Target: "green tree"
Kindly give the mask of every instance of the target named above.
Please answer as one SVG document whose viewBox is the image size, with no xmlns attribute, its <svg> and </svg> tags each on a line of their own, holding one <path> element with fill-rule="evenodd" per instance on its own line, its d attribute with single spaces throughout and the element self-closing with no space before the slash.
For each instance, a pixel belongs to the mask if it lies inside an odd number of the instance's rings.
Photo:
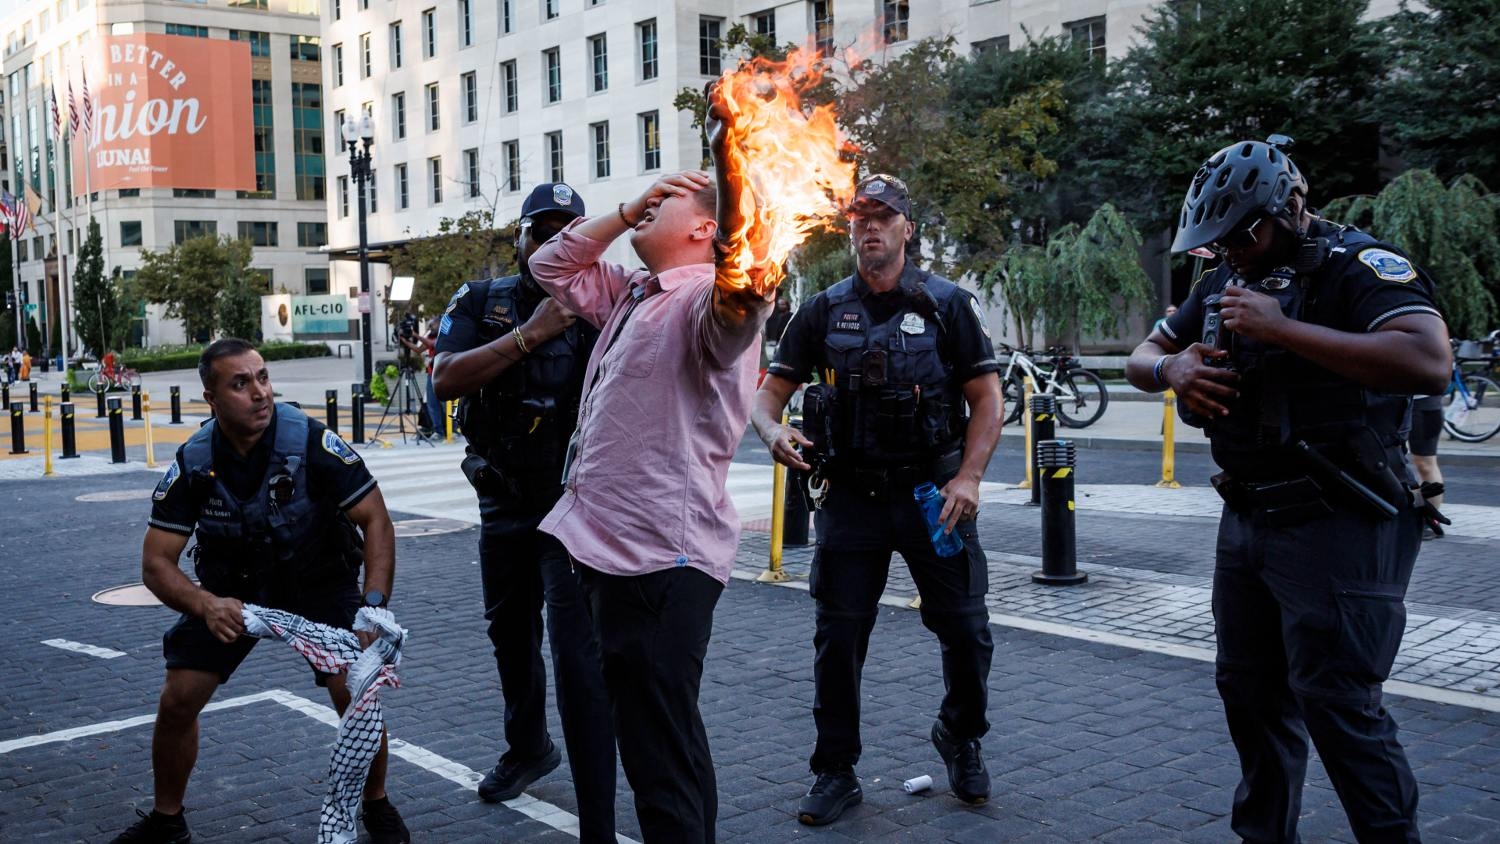
<svg viewBox="0 0 1500 844">
<path fill-rule="evenodd" d="M 515 273 L 517 268 L 513 247 L 516 228 L 513 223 L 499 229 L 493 228 L 493 213 L 487 210 L 473 210 L 457 218 L 441 218 L 436 235 L 411 240 L 391 256 L 392 274 L 415 277 L 415 287 L 409 309 L 431 315 L 440 313 L 458 287 L 466 281 Z"/>
<path fill-rule="evenodd" d="M 244 276 L 230 278 L 218 300 L 218 324 L 223 336 L 240 338 L 254 341 L 260 326 L 261 294 L 258 288 L 252 285 L 252 279 Z"/>
<path fill-rule="evenodd" d="M 183 320 L 189 339 L 214 335 L 219 326 L 219 301 L 222 293 L 237 279 L 247 276 L 252 249 L 248 241 L 235 240 L 226 236 L 204 235 L 171 246 L 160 253 L 142 249 L 142 265 L 135 279 L 145 301 L 167 305 L 166 316 Z"/>
<path fill-rule="evenodd" d="M 35 360 L 42 352 L 42 338 L 39 326 L 34 316 L 25 318 L 24 327 L 26 340 L 25 349 L 29 351 Z"/>
<path fill-rule="evenodd" d="M 8 354 L 13 347 L 19 346 L 18 330 L 19 326 L 18 314 L 22 305 L 17 299 L 12 302 L 12 309 L 0 312 L 0 354 Z M 0 284 L 7 295 L 15 295 L 11 259 L 11 240 L 7 237 L 0 237 Z"/>
<path fill-rule="evenodd" d="M 1384 54 L 1393 57 L 1376 101 L 1381 130 L 1399 156 L 1414 165 L 1434 170 L 1444 181 L 1466 173 L 1489 185 L 1500 185 L 1500 71 L 1500 0 L 1424 0 L 1422 11 L 1407 9 L 1380 22 Z"/>
<path fill-rule="evenodd" d="M 91 216 L 84 241 L 78 253 L 74 276 L 75 329 L 83 346 L 98 355 L 123 346 L 129 329 L 131 315 L 127 304 L 117 281 L 105 278 L 100 225 Z"/>
</svg>

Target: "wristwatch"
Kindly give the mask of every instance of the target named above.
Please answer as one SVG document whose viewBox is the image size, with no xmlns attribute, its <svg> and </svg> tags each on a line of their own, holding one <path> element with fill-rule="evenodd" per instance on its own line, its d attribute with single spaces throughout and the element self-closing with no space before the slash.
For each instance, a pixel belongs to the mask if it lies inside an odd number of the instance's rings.
<svg viewBox="0 0 1500 844">
<path fill-rule="evenodd" d="M 376 608 L 386 608 L 388 601 L 388 596 L 379 590 L 369 590 L 364 594 L 363 599 L 365 606 Z"/>
</svg>

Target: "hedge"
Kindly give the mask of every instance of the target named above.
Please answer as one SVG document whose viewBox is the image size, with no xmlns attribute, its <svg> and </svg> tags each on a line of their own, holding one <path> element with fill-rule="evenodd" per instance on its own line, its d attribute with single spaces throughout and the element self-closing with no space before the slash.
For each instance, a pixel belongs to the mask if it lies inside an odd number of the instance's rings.
<svg viewBox="0 0 1500 844">
<path fill-rule="evenodd" d="M 203 347 L 184 347 L 168 350 L 127 351 L 121 354 L 121 363 L 140 372 L 148 372 L 197 368 Z M 264 344 L 256 348 L 266 361 L 286 360 L 330 356 L 330 349 L 323 343 L 310 344 L 281 342 Z"/>
</svg>

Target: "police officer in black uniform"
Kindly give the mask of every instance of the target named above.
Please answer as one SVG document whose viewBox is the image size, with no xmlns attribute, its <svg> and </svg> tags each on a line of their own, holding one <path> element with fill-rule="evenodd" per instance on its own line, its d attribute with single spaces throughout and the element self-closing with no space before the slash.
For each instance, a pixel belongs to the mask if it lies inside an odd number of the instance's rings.
<svg viewBox="0 0 1500 844">
<path fill-rule="evenodd" d="M 460 425 L 469 443 L 463 469 L 478 493 L 482 522 L 480 559 L 488 634 L 494 646 L 505 704 L 505 731 L 508 748 L 477 788 L 480 796 L 491 803 L 511 799 L 559 764 L 560 754 L 548 734 L 545 717 L 546 675 L 541 653 L 543 603 L 553 659 L 559 711 L 579 805 L 582 841 L 614 842 L 615 745 L 598 652 L 579 583 L 562 544 L 536 528 L 561 495 L 562 460 L 577 419 L 585 369 L 598 332 L 550 298 L 531 277 L 527 263 L 535 250 L 585 211 L 583 199 L 564 183 L 538 185 L 523 203 L 516 242 L 520 275 L 465 284 L 453 297 L 440 323 L 434 374 L 436 394 L 442 400 L 460 398 Z"/>
<path fill-rule="evenodd" d="M 1395 247 L 1310 212 L 1307 181 L 1288 156 L 1290 138 L 1274 135 L 1266 142 L 1244 141 L 1220 150 L 1197 171 L 1182 207 L 1174 253 L 1206 245 L 1224 260 L 1199 279 L 1179 311 L 1155 329 L 1128 359 L 1127 378 L 1144 391 L 1176 390 L 1185 420 L 1204 428 L 1219 468 L 1213 483 L 1225 500 L 1217 546 L 1213 598 L 1217 643 L 1217 683 L 1243 774 L 1233 802 L 1232 829 L 1248 843 L 1295 842 L 1310 736 L 1361 842 L 1417 842 L 1417 785 L 1381 696 L 1404 631 L 1404 596 L 1420 543 L 1421 501 L 1400 446 L 1411 394 L 1440 392 L 1450 371 L 1447 331 L 1434 303 L 1432 281 Z"/>
<path fill-rule="evenodd" d="M 244 634 L 242 601 L 287 610 L 315 621 L 349 630 L 361 606 L 385 606 L 393 586 L 394 530 L 380 491 L 360 457 L 338 435 L 294 406 L 276 403 L 263 358 L 244 340 L 224 338 L 205 348 L 198 365 L 205 398 L 216 415 L 183 445 L 156 488 L 143 551 L 143 582 L 164 604 L 183 613 L 162 641 L 168 671 L 160 699 L 152 747 L 155 787 L 154 810 L 114 840 L 119 844 L 190 841 L 181 805 L 198 750 L 198 713 L 260 640 Z M 405 825 L 385 794 L 386 750 L 384 735 L 364 788 L 363 822 L 374 843 L 391 844 L 410 841 Z M 341 714 L 351 699 L 343 676 L 315 672 L 317 685 L 324 686 Z M 178 568 L 179 557 L 193 535 L 197 585 Z M 366 646 L 374 636 L 359 633 Z M 357 578 L 363 564 L 363 588 Z"/>
<path fill-rule="evenodd" d="M 931 738 L 946 764 L 953 793 L 968 803 L 983 803 L 991 786 L 978 741 L 987 731 L 987 680 L 993 648 L 986 607 L 987 567 L 975 525 L 981 479 L 1000 434 L 1002 401 L 995 358 L 984 316 L 974 297 L 948 280 L 920 270 L 905 257 L 914 232 L 906 186 L 892 176 L 876 175 L 861 181 L 848 212 L 858 271 L 807 302 L 793 315 L 758 395 L 751 422 L 778 462 L 811 474 L 813 486 L 827 493 L 816 516 L 817 542 L 810 587 L 816 603 L 814 718 L 819 736 L 810 763 L 817 780 L 798 807 L 799 820 L 809 826 L 830 823 L 863 797 L 854 769 L 860 755 L 859 682 L 893 550 L 901 552 L 922 595 L 922 621 L 941 640 L 946 691 Z M 964 540 L 962 553 L 940 558 L 912 491 L 925 481 L 937 484 L 945 500 L 941 521 Z M 804 433 L 779 422 L 792 392 L 816 373 L 823 382 L 809 387 L 804 400 Z"/>
</svg>

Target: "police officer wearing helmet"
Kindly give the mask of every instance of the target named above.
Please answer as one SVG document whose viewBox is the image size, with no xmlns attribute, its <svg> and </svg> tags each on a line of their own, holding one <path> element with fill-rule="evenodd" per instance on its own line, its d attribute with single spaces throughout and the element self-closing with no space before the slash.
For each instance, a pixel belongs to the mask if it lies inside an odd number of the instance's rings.
<svg viewBox="0 0 1500 844">
<path fill-rule="evenodd" d="M 585 214 L 583 199 L 564 183 L 538 185 L 523 202 L 516 240 L 519 275 L 465 284 L 455 293 L 440 321 L 433 378 L 439 400 L 459 399 L 460 424 L 469 444 L 462 468 L 478 493 L 481 515 L 480 561 L 488 635 L 493 644 L 505 703 L 505 732 L 508 748 L 477 788 L 481 798 L 492 803 L 512 799 L 560 763 L 560 755 L 547 731 L 545 705 L 547 681 L 541 651 L 544 603 L 562 725 L 579 806 L 582 841 L 614 842 L 615 744 L 596 644 L 580 587 L 564 546 L 537 526 L 560 497 L 563 457 L 577 420 L 585 368 L 599 332 L 547 295 L 531 276 L 528 262 L 537 249 L 572 220 Z"/>
<path fill-rule="evenodd" d="M 1233 802 L 1232 829 L 1247 842 L 1295 842 L 1310 736 L 1361 842 L 1416 842 L 1417 785 L 1381 695 L 1405 628 L 1404 596 L 1420 543 L 1420 521 L 1425 507 L 1400 447 L 1411 394 L 1441 392 L 1449 374 L 1449 342 L 1430 279 L 1394 246 L 1318 217 L 1308 207 L 1308 183 L 1287 154 L 1291 139 L 1274 135 L 1266 142 L 1244 141 L 1215 152 L 1195 175 L 1182 207 L 1173 252 L 1208 246 L 1224 260 L 1198 280 L 1181 309 L 1152 332 L 1127 361 L 1127 379 L 1143 391 L 1176 390 L 1185 419 L 1204 428 L 1221 473 L 1212 480 L 1225 500 L 1217 544 L 1213 597 L 1217 642 L 1216 679 L 1243 774 Z"/>
<path fill-rule="evenodd" d="M 751 422 L 778 462 L 812 474 L 814 485 L 827 493 L 816 516 L 817 544 L 810 580 L 816 607 L 814 716 L 818 738 L 809 764 L 817 780 L 799 805 L 799 819 L 810 826 L 830 823 L 863 798 L 854 767 L 860 757 L 859 680 L 893 551 L 901 552 L 922 595 L 922 620 L 942 643 L 945 694 L 930 737 L 946 764 L 953 794 L 972 804 L 985 802 L 991 785 L 978 740 L 987 732 L 987 680 L 993 648 L 985 602 L 988 571 L 975 526 L 980 480 L 999 438 L 1002 402 L 996 362 L 983 313 L 974 297 L 948 280 L 916 268 L 905 255 L 914 232 L 906 186 L 892 176 L 874 175 L 862 181 L 847 212 L 857 259 L 857 273 L 813 297 L 794 314 L 758 394 Z M 939 558 L 913 491 L 928 481 L 942 489 L 944 529 L 962 537 L 962 552 Z M 804 432 L 779 422 L 790 396 L 817 372 L 823 382 L 809 387 L 804 400 Z"/>
<path fill-rule="evenodd" d="M 249 342 L 224 338 L 206 347 L 198 364 L 205 397 L 215 415 L 183 445 L 157 486 L 143 548 L 143 583 L 165 604 L 183 614 L 162 639 L 167 669 L 153 736 L 154 810 L 114 840 L 120 844 L 191 840 L 181 807 L 198 749 L 198 716 L 220 684 L 225 683 L 259 640 L 244 633 L 242 601 L 287 610 L 313 621 L 349 630 L 361 606 L 386 606 L 394 578 L 394 530 L 380 491 L 358 454 L 332 431 L 290 404 L 276 404 L 266 364 Z M 363 822 L 374 843 L 387 844 L 410 841 L 406 827 L 385 794 L 386 749 L 384 736 L 364 787 Z M 326 688 L 341 714 L 351 699 L 343 676 L 314 672 L 317 684 Z M 195 535 L 196 584 L 179 569 L 179 559 L 190 537 Z M 359 633 L 363 645 L 373 641 L 373 634 Z"/>
</svg>

